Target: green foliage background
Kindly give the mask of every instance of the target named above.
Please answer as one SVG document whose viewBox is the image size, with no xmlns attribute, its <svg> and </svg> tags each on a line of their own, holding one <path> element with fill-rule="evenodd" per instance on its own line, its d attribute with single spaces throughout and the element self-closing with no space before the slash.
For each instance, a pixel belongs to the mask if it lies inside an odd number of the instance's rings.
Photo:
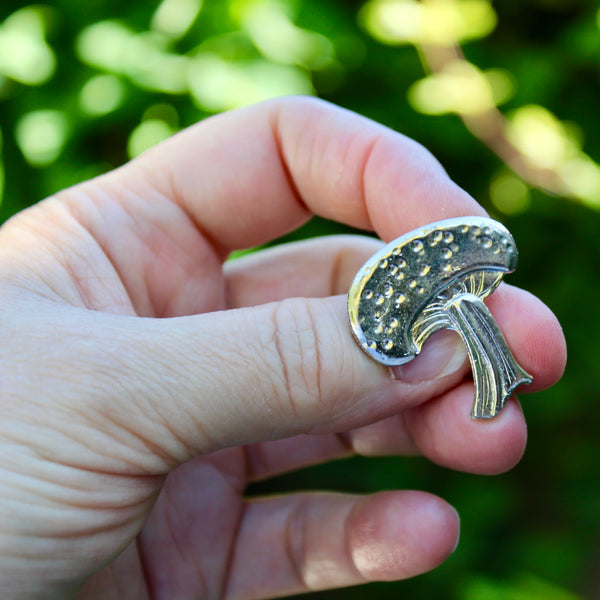
<svg viewBox="0 0 600 600">
<path fill-rule="evenodd" d="M 565 378 L 554 389 L 523 399 L 531 437 L 525 459 L 511 473 L 489 478 L 450 472 L 419 458 L 353 459 L 306 470 L 256 487 L 255 493 L 321 487 L 357 492 L 416 487 L 440 494 L 460 510 L 463 536 L 457 552 L 439 569 L 410 581 L 315 594 L 315 598 L 390 598 L 456 600 L 563 600 L 600 597 L 600 391 L 598 298 L 600 294 L 600 219 L 596 189 L 582 194 L 567 188 L 546 193 L 531 185 L 526 173 L 514 178 L 504 163 L 452 111 L 424 112 L 410 92 L 428 73 L 419 42 L 384 44 L 367 18 L 363 0 L 204 0 L 164 0 L 59 0 L 40 5 L 4 0 L 0 7 L 0 97 L 2 219 L 64 187 L 116 167 L 160 138 L 218 111 L 282 93 L 312 93 L 381 122 L 423 143 L 438 157 L 453 178 L 514 232 L 520 251 L 520 269 L 510 279 L 541 297 L 559 316 L 568 339 L 570 358 Z M 462 46 L 469 62 L 483 70 L 499 70 L 508 91 L 500 108 L 508 116 L 530 105 L 543 106 L 574 154 L 585 155 L 592 184 L 600 149 L 600 34 L 597 2 L 590 0 L 505 0 L 491 5 L 483 0 L 496 22 Z M 93 50 L 102 39 L 125 44 L 121 62 Z M 296 235 L 307 236 L 341 230 L 339 226 L 315 220 Z M 494 200 L 497 181 L 508 182 L 519 201 Z M 285 25 L 297 47 L 283 48 L 275 33 Z M 185 15 L 190 14 L 178 24 L 173 15 Z M 280 19 L 269 22 L 269 11 Z M 22 67 L 28 55 L 32 66 Z"/>
</svg>

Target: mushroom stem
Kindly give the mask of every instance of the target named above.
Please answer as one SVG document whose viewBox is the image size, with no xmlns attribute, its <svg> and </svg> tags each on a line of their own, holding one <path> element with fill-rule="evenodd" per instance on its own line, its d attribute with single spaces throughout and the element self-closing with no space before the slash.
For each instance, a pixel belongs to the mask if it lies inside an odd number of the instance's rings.
<svg viewBox="0 0 600 600">
<path fill-rule="evenodd" d="M 512 355 L 502 334 L 491 313 L 480 298 L 470 293 L 464 293 L 454 297 L 445 305 L 444 310 L 451 322 L 453 327 L 460 335 L 467 347 L 475 385 L 475 398 L 471 416 L 477 419 L 494 417 L 503 407 L 517 386 L 533 382 L 531 377 L 521 368 Z"/>
</svg>

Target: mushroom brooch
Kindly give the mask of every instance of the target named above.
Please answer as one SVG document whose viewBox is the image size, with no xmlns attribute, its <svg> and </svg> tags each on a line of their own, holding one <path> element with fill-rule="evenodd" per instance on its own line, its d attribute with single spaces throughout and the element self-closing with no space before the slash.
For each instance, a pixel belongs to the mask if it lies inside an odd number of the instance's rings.
<svg viewBox="0 0 600 600">
<path fill-rule="evenodd" d="M 517 264 L 517 251 L 513 237 L 505 227 L 494 220 L 478 217 L 462 217 L 433 223 L 406 234 L 388 244 L 368 260 L 356 275 L 348 294 L 348 309 L 353 335 L 362 349 L 373 359 L 387 366 L 404 364 L 417 356 L 428 338 L 439 329 L 453 329 L 459 334 L 466 345 L 473 373 L 475 396 L 471 417 L 478 419 L 493 417 L 498 414 L 516 387 L 531 382 L 532 378 L 516 363 L 497 324 L 482 300 L 496 289 L 505 273 L 513 272 Z"/>
</svg>

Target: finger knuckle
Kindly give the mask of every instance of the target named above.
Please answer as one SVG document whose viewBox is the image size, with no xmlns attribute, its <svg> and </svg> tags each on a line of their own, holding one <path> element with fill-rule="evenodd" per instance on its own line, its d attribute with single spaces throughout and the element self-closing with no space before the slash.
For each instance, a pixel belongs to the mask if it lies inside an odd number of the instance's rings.
<svg viewBox="0 0 600 600">
<path fill-rule="evenodd" d="M 308 299 L 293 299 L 278 303 L 273 311 L 273 347 L 276 357 L 276 376 L 279 382 L 280 399 L 287 404 L 298 418 L 311 415 L 316 407 L 321 408 L 327 404 L 324 392 L 324 382 L 328 377 L 324 346 L 316 321 L 313 307 Z"/>
<path fill-rule="evenodd" d="M 289 513 L 285 524 L 284 547 L 286 559 L 300 589 L 312 590 L 307 571 L 308 558 L 307 553 L 308 547 L 307 521 L 308 505 L 306 501 L 301 498 L 294 506 Z"/>
</svg>

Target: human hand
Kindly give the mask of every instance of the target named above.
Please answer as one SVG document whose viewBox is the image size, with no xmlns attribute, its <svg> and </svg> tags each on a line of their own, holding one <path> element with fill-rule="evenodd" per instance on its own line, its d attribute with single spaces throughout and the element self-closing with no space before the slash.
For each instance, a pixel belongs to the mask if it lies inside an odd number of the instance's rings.
<svg viewBox="0 0 600 600">
<path fill-rule="evenodd" d="M 453 550 L 459 533 L 456 513 L 443 501 L 423 492 L 399 491 L 364 497 L 318 492 L 247 501 L 242 494 L 248 482 L 357 452 L 367 455 L 421 453 L 442 466 L 479 473 L 496 473 L 511 467 L 523 453 L 527 429 L 518 403 L 512 399 L 496 419 L 483 423 L 468 418 L 474 390 L 466 377 L 465 352 L 454 333 L 432 337 L 417 360 L 396 370 L 396 378 L 365 355 L 352 340 L 343 297 L 356 270 L 380 243 L 360 236 L 330 237 L 268 250 L 223 265 L 230 250 L 261 244 L 293 229 L 315 214 L 375 232 L 386 241 L 425 223 L 454 216 L 484 214 L 480 206 L 449 180 L 440 165 L 417 143 L 351 113 L 311 99 L 285 99 L 214 117 L 172 138 L 119 170 L 65 191 L 14 217 L 0 231 L 0 321 L 4 339 L 0 352 L 0 588 L 5 599 L 102 598 L 265 598 L 373 580 L 406 578 L 435 567 Z M 566 358 L 563 336 L 554 316 L 537 300 L 522 290 L 503 285 L 487 302 L 519 363 L 535 378 L 525 391 L 540 390 L 559 379 Z"/>
</svg>

